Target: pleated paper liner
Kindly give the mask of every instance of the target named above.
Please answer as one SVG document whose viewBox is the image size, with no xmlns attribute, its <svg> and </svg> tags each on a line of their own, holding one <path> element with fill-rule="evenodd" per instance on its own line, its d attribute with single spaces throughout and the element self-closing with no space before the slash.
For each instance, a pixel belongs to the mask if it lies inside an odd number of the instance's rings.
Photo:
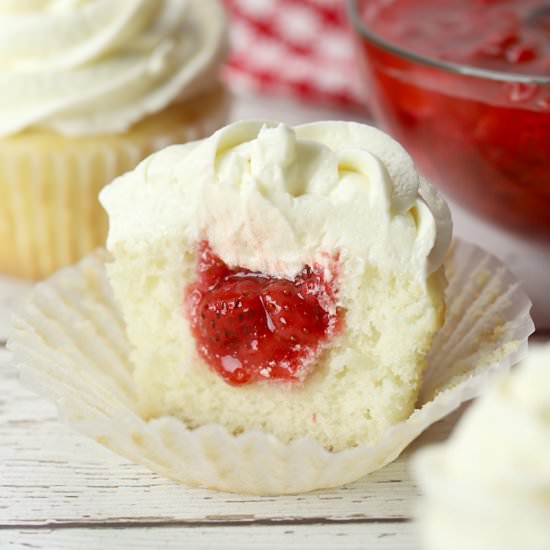
<svg viewBox="0 0 550 550">
<path fill-rule="evenodd" d="M 498 260 L 473 245 L 456 242 L 446 263 L 449 285 L 447 293 L 447 316 L 445 324 L 435 339 L 424 386 L 417 410 L 405 421 L 393 426 L 376 445 L 364 445 L 331 454 L 312 439 L 304 438 L 285 444 L 270 434 L 254 431 L 234 436 L 219 425 L 209 424 L 190 431 L 178 418 L 166 417 L 146 421 L 139 415 L 124 324 L 113 298 L 104 267 L 106 253 L 100 251 L 38 285 L 17 319 L 9 346 L 20 369 L 23 383 L 56 403 L 62 417 L 77 430 L 119 454 L 160 474 L 186 484 L 233 492 L 266 495 L 297 493 L 341 485 L 356 480 L 396 459 L 406 446 L 428 427 L 454 410 L 463 402 L 480 394 L 496 373 L 506 370 L 525 356 L 528 337 L 534 329 L 529 313 L 531 303 L 512 276 Z"/>
<path fill-rule="evenodd" d="M 142 160 L 155 151 L 172 144 L 183 143 L 207 136 L 225 123 L 228 105 L 227 94 L 221 87 L 183 105 L 175 104 L 145 119 L 123 134 L 74 138 L 67 138 L 48 131 L 35 130 L 0 140 L 0 272 L 15 276 L 36 279 L 45 277 L 61 267 L 72 264 L 104 243 L 107 232 L 107 218 L 97 199 L 100 190 L 117 176 L 133 168 Z"/>
</svg>

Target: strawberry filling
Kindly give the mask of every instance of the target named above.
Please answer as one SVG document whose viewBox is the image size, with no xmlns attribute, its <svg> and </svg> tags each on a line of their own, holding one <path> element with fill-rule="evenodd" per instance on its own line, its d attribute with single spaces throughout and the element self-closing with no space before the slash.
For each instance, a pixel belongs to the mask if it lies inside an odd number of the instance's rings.
<svg viewBox="0 0 550 550">
<path fill-rule="evenodd" d="M 230 384 L 239 385 L 265 380 L 298 381 L 305 377 L 331 337 L 341 328 L 341 312 L 336 306 L 334 284 L 335 270 L 330 274 L 330 281 L 326 280 L 325 272 L 319 265 L 306 266 L 293 280 L 270 276 L 238 267 L 230 268 L 213 253 L 207 242 L 203 241 L 198 246 L 197 279 L 185 292 L 185 308 L 190 321 L 198 352 L 204 360 Z"/>
</svg>

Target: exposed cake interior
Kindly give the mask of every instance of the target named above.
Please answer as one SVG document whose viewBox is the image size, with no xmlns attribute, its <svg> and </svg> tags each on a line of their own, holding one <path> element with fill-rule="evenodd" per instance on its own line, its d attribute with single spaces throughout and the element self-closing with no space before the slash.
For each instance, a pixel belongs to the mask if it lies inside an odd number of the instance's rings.
<svg viewBox="0 0 550 550">
<path fill-rule="evenodd" d="M 145 160 L 135 171 L 119 179 L 101 194 L 111 222 L 108 246 L 115 259 L 107 268 L 134 347 L 135 379 L 144 416 L 176 415 L 192 427 L 218 422 L 235 434 L 259 428 L 287 441 L 310 435 L 332 451 L 378 440 L 389 427 L 410 415 L 414 407 L 433 334 L 441 324 L 444 310 L 441 262 L 448 244 L 446 211 L 430 189 L 424 188 L 429 200 L 419 198 L 420 181 L 408 156 L 394 141 L 377 130 L 356 124 L 327 122 L 297 128 L 249 122 L 229 126 L 203 142 L 169 148 Z M 257 311 L 247 323 L 244 309 Z M 278 309 L 288 312 L 289 320 Z"/>
</svg>

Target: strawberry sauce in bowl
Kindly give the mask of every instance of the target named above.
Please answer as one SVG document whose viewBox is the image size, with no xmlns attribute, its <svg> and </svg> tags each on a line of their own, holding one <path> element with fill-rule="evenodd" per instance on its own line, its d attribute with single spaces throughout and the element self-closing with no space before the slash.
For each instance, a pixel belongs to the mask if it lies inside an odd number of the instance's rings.
<svg viewBox="0 0 550 550">
<path fill-rule="evenodd" d="M 550 242 L 550 3 L 546 0 L 348 0 L 349 11 L 358 39 L 361 66 L 366 77 L 369 103 L 376 117 L 412 154 L 426 176 L 450 195 L 490 220 L 510 229 Z"/>
</svg>

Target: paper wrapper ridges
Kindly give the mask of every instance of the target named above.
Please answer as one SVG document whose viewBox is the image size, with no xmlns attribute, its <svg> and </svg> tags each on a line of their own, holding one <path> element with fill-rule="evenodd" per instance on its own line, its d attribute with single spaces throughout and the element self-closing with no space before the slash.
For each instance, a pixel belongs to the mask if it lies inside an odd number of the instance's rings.
<svg viewBox="0 0 550 550">
<path fill-rule="evenodd" d="M 223 91 L 218 90 L 184 106 L 174 105 L 146 119 L 124 134 L 71 139 L 46 132 L 29 132 L 0 141 L 0 271 L 15 276 L 38 279 L 50 274 L 61 267 L 72 264 L 104 243 L 107 233 L 107 218 L 97 199 L 100 190 L 117 176 L 133 168 L 151 153 L 172 144 L 190 141 L 210 135 L 226 121 L 227 99 Z"/>
<path fill-rule="evenodd" d="M 458 242 L 453 246 L 446 264 L 448 280 L 446 323 L 435 339 L 419 407 L 408 419 L 389 430 L 376 446 L 365 445 L 335 453 L 328 452 L 313 440 L 304 438 L 285 445 L 271 434 L 249 431 L 235 437 L 219 425 L 206 425 L 192 431 L 176 418 L 166 417 L 145 421 L 139 417 L 129 361 L 129 347 L 121 317 L 114 302 L 104 268 L 105 252 L 100 252 L 88 257 L 75 267 L 68 268 L 38 286 L 15 323 L 14 335 L 8 344 L 20 369 L 23 383 L 56 403 L 61 414 L 74 428 L 125 457 L 163 475 L 187 484 L 243 493 L 262 494 L 296 493 L 341 485 L 355 480 L 393 461 L 407 445 L 429 426 L 454 410 L 463 402 L 478 395 L 497 373 L 507 369 L 524 357 L 533 326 L 529 313 L 531 303 L 512 276 L 498 260 L 472 245 Z"/>
</svg>

